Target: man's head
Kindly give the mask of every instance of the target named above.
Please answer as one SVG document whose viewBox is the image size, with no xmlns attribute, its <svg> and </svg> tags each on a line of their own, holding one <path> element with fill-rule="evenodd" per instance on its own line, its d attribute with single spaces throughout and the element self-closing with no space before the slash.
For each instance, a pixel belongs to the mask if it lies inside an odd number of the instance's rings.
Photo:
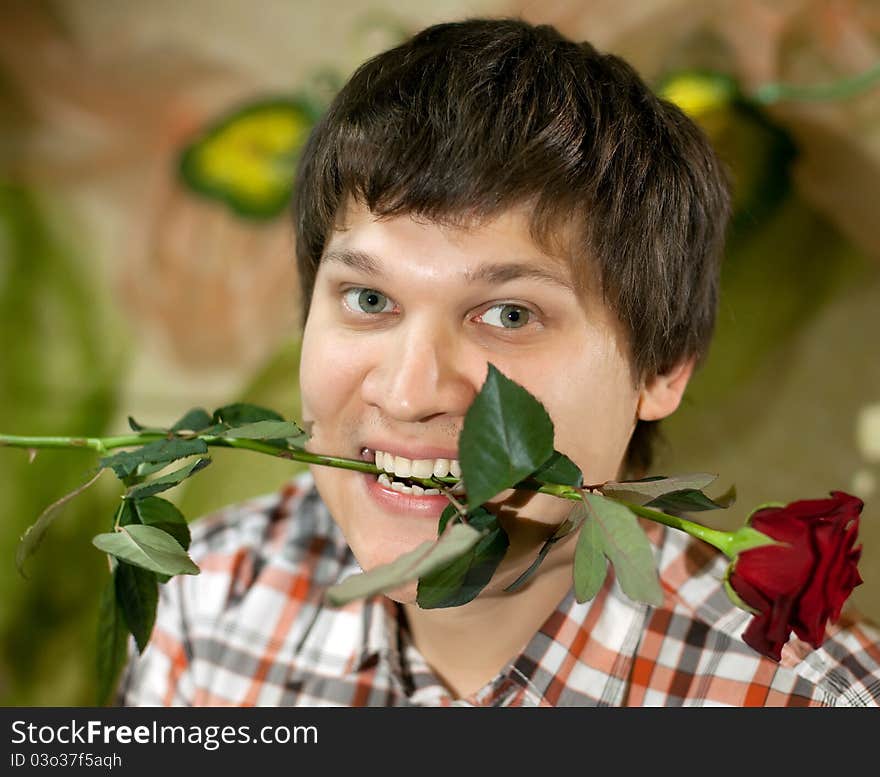
<svg viewBox="0 0 880 777">
<path fill-rule="evenodd" d="M 432 27 L 363 65 L 344 87 L 306 144 L 296 185 L 295 204 L 297 254 L 307 316 L 300 372 L 304 421 L 312 425 L 312 449 L 330 454 L 381 460 L 405 477 L 407 467 L 442 466 L 457 455 L 457 440 L 467 408 L 482 385 L 490 362 L 542 400 L 555 424 L 557 448 L 575 460 L 591 484 L 634 472 L 650 462 L 648 440 L 637 433 L 676 409 L 694 366 L 707 352 L 718 294 L 718 269 L 728 211 L 728 192 L 720 167 L 705 137 L 679 110 L 656 99 L 625 62 L 563 39 L 554 29 L 510 20 L 476 20 Z M 388 561 L 433 535 L 444 502 L 352 472 L 315 467 L 316 484 L 364 568 Z M 508 495 L 496 501 L 512 543 L 499 580 L 512 583 L 550 528 L 565 519 L 569 506 L 546 494 L 523 500 Z"/>
<path fill-rule="evenodd" d="M 294 202 L 297 256 L 306 317 L 318 266 L 342 203 L 354 196 L 379 217 L 410 213 L 439 224 L 464 225 L 485 221 L 518 205 L 528 207 L 530 232 L 537 244 L 570 261 L 574 280 L 581 291 L 598 291 L 625 329 L 634 382 L 664 373 L 691 357 L 698 367 L 707 355 L 716 314 L 720 260 L 729 212 L 729 193 L 724 173 L 706 137 L 678 108 L 655 97 L 627 62 L 582 43 L 569 42 L 550 26 L 535 27 L 516 19 L 479 19 L 428 27 L 408 41 L 368 61 L 355 72 L 311 136 L 301 159 Z M 624 469 L 634 476 L 650 467 L 656 420 L 640 419 L 630 443 Z"/>
</svg>

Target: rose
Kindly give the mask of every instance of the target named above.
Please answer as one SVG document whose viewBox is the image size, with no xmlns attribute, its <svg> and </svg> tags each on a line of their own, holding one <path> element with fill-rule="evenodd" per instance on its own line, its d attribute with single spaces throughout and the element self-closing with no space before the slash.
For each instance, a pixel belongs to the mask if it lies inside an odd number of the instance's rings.
<svg viewBox="0 0 880 777">
<path fill-rule="evenodd" d="M 841 491 L 832 491 L 830 499 L 800 500 L 781 507 L 758 508 L 750 517 L 748 524 L 777 542 L 740 552 L 728 568 L 727 586 L 755 615 L 742 636 L 744 641 L 761 654 L 780 661 L 782 646 L 787 642 L 791 631 L 817 649 L 824 640 L 826 624 L 837 620 L 844 603 L 855 587 L 863 582 L 856 567 L 863 548 L 855 546 L 863 501 Z"/>
</svg>

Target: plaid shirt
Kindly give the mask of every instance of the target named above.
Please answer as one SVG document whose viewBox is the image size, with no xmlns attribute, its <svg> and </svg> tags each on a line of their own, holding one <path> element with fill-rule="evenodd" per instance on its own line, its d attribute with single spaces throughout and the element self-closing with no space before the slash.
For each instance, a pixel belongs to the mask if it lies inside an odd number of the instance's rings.
<svg viewBox="0 0 880 777">
<path fill-rule="evenodd" d="M 824 645 L 817 651 L 794 639 L 785 646 L 780 664 L 759 655 L 739 639 L 750 616 L 731 604 L 720 583 L 725 567 L 724 557 L 683 533 L 648 523 L 666 599 L 661 608 L 630 601 L 610 574 L 595 599 L 579 605 L 570 590 L 527 645 L 492 681 L 466 699 L 457 699 L 443 686 L 413 643 L 398 605 L 382 595 L 335 608 L 323 603 L 324 589 L 360 569 L 306 472 L 272 494 L 232 506 L 194 523 L 191 554 L 202 570 L 199 576 L 179 576 L 163 586 L 155 628 L 145 653 L 129 662 L 117 698 L 122 705 L 308 706 L 880 706 L 880 632 L 874 626 L 845 617 L 831 629 Z"/>
</svg>

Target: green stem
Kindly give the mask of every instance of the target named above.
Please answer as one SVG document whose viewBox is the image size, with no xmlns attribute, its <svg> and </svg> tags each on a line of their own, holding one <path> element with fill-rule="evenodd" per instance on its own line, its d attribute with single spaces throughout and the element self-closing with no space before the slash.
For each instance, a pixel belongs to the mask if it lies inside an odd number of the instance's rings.
<svg viewBox="0 0 880 777">
<path fill-rule="evenodd" d="M 258 440 L 230 438 L 214 435 L 206 435 L 197 437 L 210 446 L 244 449 L 276 457 L 308 463 L 374 474 L 381 472 L 373 463 L 314 453 L 298 448 L 281 448 Z M 169 438 L 165 433 L 142 433 L 131 435 L 98 438 L 84 437 L 44 437 L 0 435 L 0 446 L 27 448 L 84 448 L 104 453 L 117 448 L 136 446 Z M 706 542 L 732 558 L 741 547 L 745 538 L 733 533 L 713 529 L 686 519 L 622 500 L 617 500 L 637 515 L 685 532 Z M 516 488 L 534 491 L 575 501 L 582 500 L 579 489 L 566 485 L 543 484 L 530 478 L 517 484 Z M 410 478 L 428 487 L 445 488 L 458 482 L 454 477 L 433 477 L 428 479 Z M 749 537 L 748 541 L 754 544 L 755 538 Z M 758 535 L 758 544 L 763 535 Z"/>
<path fill-rule="evenodd" d="M 116 438 L 54 437 L 17 436 L 13 435 L 0 435 L 0 447 L 41 448 L 79 448 L 92 450 L 103 453 L 113 447 L 122 447 L 126 445 L 137 445 L 160 439 L 164 439 L 164 435 L 139 435 Z M 113 443 L 117 440 L 124 440 L 117 445 Z"/>
<path fill-rule="evenodd" d="M 210 446 L 235 448 L 252 451 L 281 458 L 312 464 L 316 464 L 363 472 L 378 473 L 379 471 L 374 464 L 360 460 L 353 460 L 345 458 L 312 453 L 300 448 L 282 448 L 255 440 L 230 438 L 206 435 L 198 438 Z"/>
<path fill-rule="evenodd" d="M 107 437 L 49 437 L 0 435 L 0 447 L 14 447 L 30 449 L 43 448 L 87 449 L 103 454 L 118 448 L 141 446 L 147 443 L 169 439 L 169 435 L 162 433 L 143 433 L 130 435 Z M 195 436 L 210 446 L 243 449 L 290 460 L 376 474 L 381 471 L 374 464 L 369 462 L 313 453 L 297 448 L 283 448 L 256 440 L 231 438 L 215 435 Z M 411 478 L 430 486 L 438 487 L 457 483 L 457 478 L 446 477 L 425 479 Z"/>
<path fill-rule="evenodd" d="M 766 543 L 770 539 L 750 528 L 745 534 L 743 529 L 735 533 L 713 529 L 698 523 L 653 509 L 612 497 L 606 498 L 612 498 L 629 509 L 635 514 L 653 521 L 685 532 L 710 544 L 732 558 L 742 549 Z M 580 490 L 564 485 L 540 485 L 534 481 L 527 480 L 517 484 L 517 487 L 549 494 L 575 501 L 581 500 Z M 601 485 L 587 487 L 601 490 Z"/>
<path fill-rule="evenodd" d="M 788 100 L 830 100 L 846 98 L 865 90 L 872 86 L 880 80 L 880 61 L 877 64 L 862 73 L 825 84 L 801 85 L 781 83 L 771 83 L 765 84 L 755 90 L 752 96 L 754 100 L 765 105 Z"/>
<path fill-rule="evenodd" d="M 653 509 L 623 501 L 617 500 L 635 514 L 670 527 L 683 531 L 706 542 L 724 553 L 728 557 L 732 559 L 735 555 L 735 534 L 727 531 L 716 530 L 695 522 L 676 516 L 667 514 Z"/>
</svg>

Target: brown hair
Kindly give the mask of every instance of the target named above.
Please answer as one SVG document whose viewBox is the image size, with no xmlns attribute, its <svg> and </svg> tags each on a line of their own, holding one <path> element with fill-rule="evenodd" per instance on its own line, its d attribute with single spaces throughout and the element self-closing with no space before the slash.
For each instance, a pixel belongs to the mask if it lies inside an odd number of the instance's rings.
<svg viewBox="0 0 880 777">
<path fill-rule="evenodd" d="M 584 289 L 598 282 L 606 304 L 615 312 L 628 336 L 634 381 L 665 372 L 686 357 L 705 361 L 715 322 L 721 260 L 730 207 L 729 180 L 706 136 L 679 108 L 657 97 L 629 64 L 586 43 L 571 42 L 549 25 L 534 26 L 519 19 L 499 18 L 436 24 L 358 67 L 309 136 L 300 159 L 293 200 L 297 260 L 306 316 L 323 247 L 342 203 L 354 196 L 379 217 L 408 213 L 440 223 L 467 225 L 496 216 L 516 205 L 532 204 L 531 232 L 538 245 L 559 248 L 560 235 L 569 235 L 568 252 L 577 283 Z M 623 464 L 630 477 L 644 474 L 650 466 L 658 422 L 638 421 Z"/>
</svg>

